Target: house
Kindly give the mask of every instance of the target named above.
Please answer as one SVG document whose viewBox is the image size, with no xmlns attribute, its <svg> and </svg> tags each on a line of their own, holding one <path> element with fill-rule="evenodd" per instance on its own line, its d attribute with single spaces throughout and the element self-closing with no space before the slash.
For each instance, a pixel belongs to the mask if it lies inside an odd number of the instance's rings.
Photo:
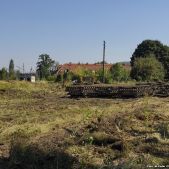
<svg viewBox="0 0 169 169">
<path fill-rule="evenodd" d="M 93 71 L 95 72 L 101 69 L 102 69 L 103 65 L 101 64 L 87 64 L 89 63 L 84 64 L 78 63 L 79 64 L 71 63 L 65 63 L 67 64 L 60 65 L 58 69 L 58 74 L 61 74 L 65 72 L 65 71 L 69 71 L 74 73 L 76 70 L 81 69 Z M 105 64 L 105 69 L 110 69 L 112 65 L 112 64 Z"/>
<path fill-rule="evenodd" d="M 75 73 L 78 69 L 90 70 L 91 71 L 95 72 L 103 68 L 103 65 L 101 64 L 87 64 L 89 63 L 84 64 L 78 63 L 79 64 L 71 63 L 64 63 L 66 64 L 59 65 L 58 69 L 57 74 L 63 74 L 63 73 L 68 71 L 71 72 Z M 129 63 L 125 63 L 121 64 L 123 65 L 125 69 L 130 70 L 131 67 Z M 105 65 L 105 69 L 109 70 L 113 65 L 114 64 L 105 64 L 104 67 Z"/>
</svg>

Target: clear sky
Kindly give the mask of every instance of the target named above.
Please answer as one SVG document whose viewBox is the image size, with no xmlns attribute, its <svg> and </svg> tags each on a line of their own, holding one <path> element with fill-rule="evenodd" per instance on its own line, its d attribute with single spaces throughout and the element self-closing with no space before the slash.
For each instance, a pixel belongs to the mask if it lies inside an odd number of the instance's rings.
<svg viewBox="0 0 169 169">
<path fill-rule="evenodd" d="M 24 63 L 27 70 L 29 70 L 31 66 L 35 69 L 39 54 L 46 53 L 60 63 L 73 62 L 85 62 L 93 63 L 102 59 L 102 50 L 103 40 L 107 41 L 106 48 L 106 60 L 109 62 L 126 61 L 130 60 L 131 55 L 137 46 L 142 40 L 149 39 L 159 40 L 163 43 L 169 45 L 169 0 L 0 0 L 0 68 L 3 66 L 8 67 L 10 58 L 14 59 L 15 65 L 20 66 Z"/>
</svg>

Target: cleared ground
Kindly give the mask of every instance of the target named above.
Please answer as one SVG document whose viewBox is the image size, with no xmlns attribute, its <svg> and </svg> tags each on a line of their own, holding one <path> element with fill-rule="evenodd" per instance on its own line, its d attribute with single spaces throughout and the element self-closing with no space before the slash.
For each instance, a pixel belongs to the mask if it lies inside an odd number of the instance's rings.
<svg viewBox="0 0 169 169">
<path fill-rule="evenodd" d="M 33 84 L 25 82 L 0 82 L 0 168 L 15 169 L 59 169 L 102 168 L 106 169 L 119 168 L 145 168 L 149 165 L 155 166 L 156 165 L 169 165 L 169 98 L 157 98 L 148 97 L 137 99 L 112 99 L 90 98 L 84 98 L 72 99 L 68 97 L 61 86 L 53 83 L 39 83 Z"/>
</svg>

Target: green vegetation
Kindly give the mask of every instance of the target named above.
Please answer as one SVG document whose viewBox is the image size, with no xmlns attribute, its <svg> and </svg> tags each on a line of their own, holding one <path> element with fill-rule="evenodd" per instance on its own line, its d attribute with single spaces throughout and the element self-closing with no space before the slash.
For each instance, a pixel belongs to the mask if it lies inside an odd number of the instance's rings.
<svg viewBox="0 0 169 169">
<path fill-rule="evenodd" d="M 132 78 L 137 80 L 140 81 L 157 81 L 162 80 L 160 81 L 164 80 L 164 78 L 165 74 L 164 69 L 162 65 L 156 58 L 152 57 L 145 57 L 147 58 L 142 57 L 140 58 L 136 58 L 133 64 L 133 66 L 131 72 L 131 76 Z"/>
<path fill-rule="evenodd" d="M 59 82 L 63 80 L 66 82 L 70 82 L 76 80 L 77 80 L 78 83 L 82 83 L 86 81 L 89 81 L 93 83 L 101 83 L 103 79 L 103 71 L 104 70 L 100 69 L 97 71 L 93 71 L 78 67 L 74 72 L 68 72 L 70 71 L 64 72 L 63 77 L 60 77 L 63 75 L 58 75 L 56 79 L 58 79 L 55 81 Z M 109 69 L 105 69 L 105 83 L 110 84 L 112 84 L 113 81 L 120 82 L 125 82 L 129 80 L 130 80 L 130 70 L 126 70 L 122 65 L 123 64 L 116 63 L 118 64 L 113 65 L 109 71 Z"/>
<path fill-rule="evenodd" d="M 8 75 L 8 73 L 6 69 L 4 68 L 2 68 L 0 72 L 0 80 L 6 80 Z"/>
<path fill-rule="evenodd" d="M 51 79 L 52 72 L 53 74 L 56 69 L 56 62 L 50 58 L 51 57 L 47 54 L 41 54 L 39 57 L 37 64 L 37 69 L 38 77 L 42 80 L 46 79 L 47 80 L 48 78 Z"/>
<path fill-rule="evenodd" d="M 116 168 L 133 169 L 137 168 L 139 169 L 144 168 L 148 165 L 168 165 L 169 139 L 169 129 L 168 98 L 154 98 L 148 97 L 137 99 L 109 99 L 91 98 L 71 99 L 67 97 L 63 88 L 58 83 L 48 83 L 44 81 L 35 84 L 24 82 L 11 81 L 9 82 L 1 81 L 0 86 L 0 168 L 6 169 L 21 168 L 28 169 L 32 168 L 41 169 L 95 169 L 104 168 L 109 169 Z"/>
<path fill-rule="evenodd" d="M 131 58 L 131 66 L 134 66 L 134 61 L 135 63 L 136 58 L 140 58 L 144 57 L 142 58 L 149 57 L 154 57 L 160 62 L 161 62 L 164 67 L 165 71 L 165 78 L 169 79 L 169 68 L 168 70 L 169 62 L 169 47 L 165 45 L 164 45 L 159 41 L 148 40 L 144 40 L 143 42 L 139 44 L 137 48 L 135 50 Z"/>
<path fill-rule="evenodd" d="M 125 69 L 122 64 L 118 63 L 117 63 L 113 65 L 110 70 L 112 77 L 113 80 L 116 81 L 120 82 L 121 81 L 126 81 L 130 80 L 130 71 Z"/>
</svg>

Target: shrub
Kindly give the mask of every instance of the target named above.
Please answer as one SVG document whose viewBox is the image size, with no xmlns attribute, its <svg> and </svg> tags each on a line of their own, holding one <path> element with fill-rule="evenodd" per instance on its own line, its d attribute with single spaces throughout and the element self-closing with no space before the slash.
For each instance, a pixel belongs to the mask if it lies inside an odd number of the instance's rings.
<svg viewBox="0 0 169 169">
<path fill-rule="evenodd" d="M 110 70 L 112 75 L 112 79 L 115 81 L 126 81 L 130 79 L 130 74 L 129 70 L 126 70 L 123 66 L 122 64 L 116 63 L 116 64 L 112 66 Z"/>
<path fill-rule="evenodd" d="M 139 81 L 156 81 L 163 80 L 165 75 L 164 69 L 161 63 L 154 57 L 150 56 L 151 57 L 143 58 L 137 58 L 134 63 L 132 67 L 131 73 L 131 77 L 134 79 L 138 80 Z"/>
<path fill-rule="evenodd" d="M 106 69 L 105 72 L 104 77 L 105 75 L 105 83 L 109 84 L 112 83 L 112 76 L 110 71 Z M 103 80 L 103 71 L 101 68 L 100 70 L 96 72 L 96 77 L 97 81 L 98 81 L 102 82 Z"/>
<path fill-rule="evenodd" d="M 54 81 L 52 82 L 56 81 L 56 77 L 54 75 L 52 76 L 53 75 L 47 77 L 47 81 Z"/>
</svg>

